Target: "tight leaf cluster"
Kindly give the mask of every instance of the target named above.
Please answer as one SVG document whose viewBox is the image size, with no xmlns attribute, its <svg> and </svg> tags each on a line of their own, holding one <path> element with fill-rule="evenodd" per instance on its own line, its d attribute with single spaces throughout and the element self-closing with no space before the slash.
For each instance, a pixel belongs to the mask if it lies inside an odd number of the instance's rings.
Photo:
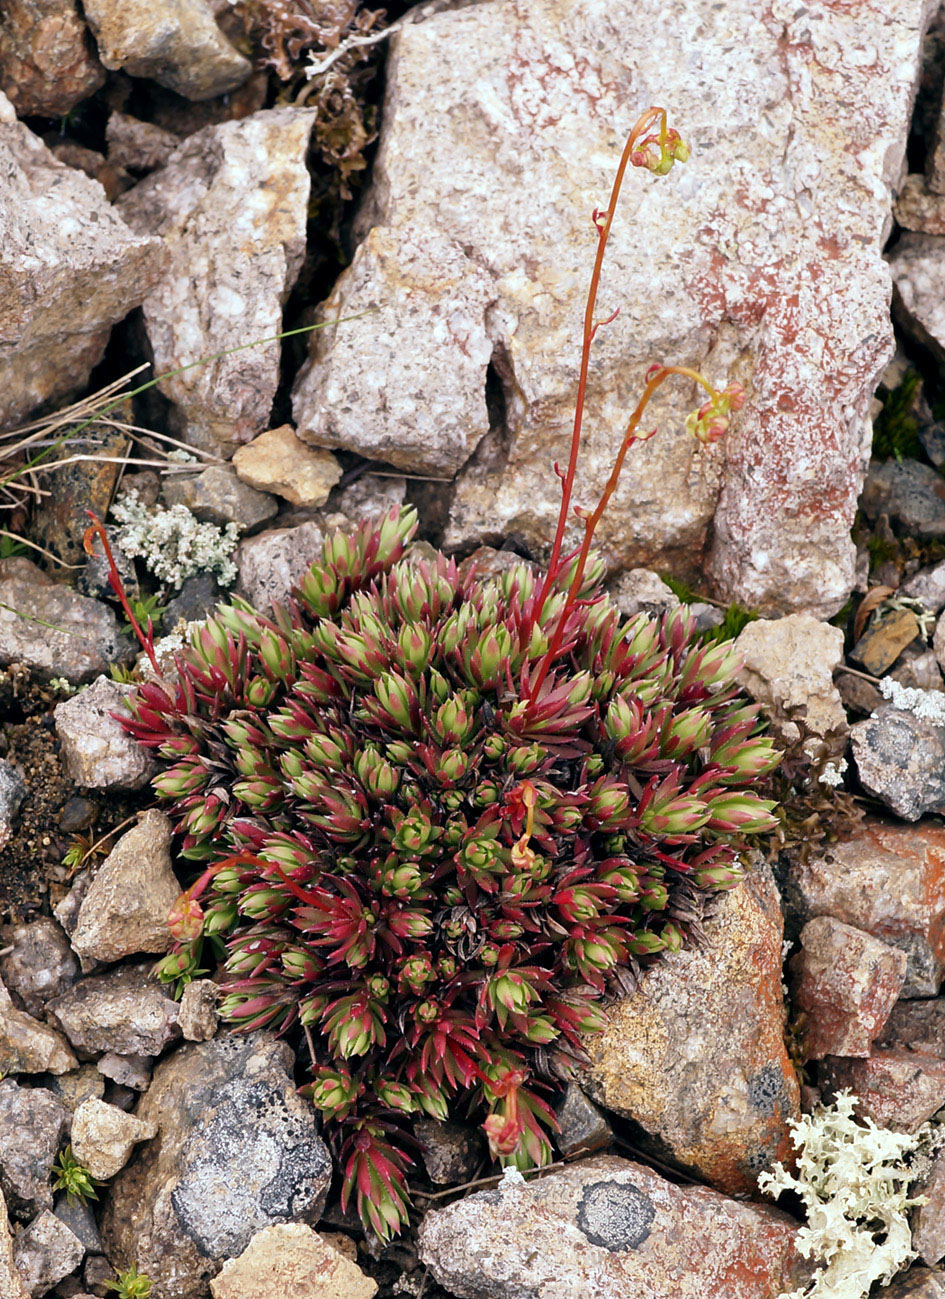
<svg viewBox="0 0 945 1299">
<path fill-rule="evenodd" d="M 778 760 L 733 681 L 739 664 L 731 644 L 701 645 L 686 610 L 625 621 L 599 587 L 569 594 L 569 566 L 539 608 L 536 575 L 523 564 L 495 579 L 461 578 L 453 561 L 402 559 L 416 522 L 412 511 L 395 512 L 349 536 L 334 535 L 287 605 L 268 618 L 237 602 L 201 628 L 177 662 L 178 681 L 140 686 L 127 727 L 163 761 L 155 788 L 172 806 L 184 857 L 205 866 L 172 915 L 178 947 L 161 962 L 163 978 L 185 979 L 208 941 L 226 948 L 223 1016 L 241 1029 L 305 1030 L 313 1060 L 308 1094 L 324 1117 L 344 1174 L 344 1198 L 355 1197 L 366 1225 L 386 1239 L 406 1221 L 412 1115 L 444 1119 L 458 1104 L 482 1120 L 493 1152 L 504 1164 L 525 1167 L 549 1161 L 555 1121 L 548 1095 L 583 1057 L 582 1036 L 603 1026 L 601 1000 L 638 966 L 680 946 L 697 929 L 708 897 L 738 883 L 745 836 L 773 828 L 772 805 L 750 789 Z"/>
</svg>

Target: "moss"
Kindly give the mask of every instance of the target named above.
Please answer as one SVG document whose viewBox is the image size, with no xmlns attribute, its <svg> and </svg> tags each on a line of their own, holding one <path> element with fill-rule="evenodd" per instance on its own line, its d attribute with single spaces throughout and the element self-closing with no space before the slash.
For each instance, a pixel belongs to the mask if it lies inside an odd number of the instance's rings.
<svg viewBox="0 0 945 1299">
<path fill-rule="evenodd" d="M 914 411 L 916 400 L 921 389 L 921 378 L 917 372 L 908 370 L 899 386 L 887 394 L 883 402 L 883 409 L 875 421 L 872 447 L 873 457 L 882 460 L 891 459 L 916 458 L 921 455 L 922 449 L 918 434 L 918 424 Z"/>
<path fill-rule="evenodd" d="M 733 601 L 724 611 L 723 621 L 716 627 L 710 629 L 704 634 L 707 642 L 725 641 L 731 639 L 736 639 L 741 632 L 749 623 L 758 620 L 760 614 Z"/>
</svg>

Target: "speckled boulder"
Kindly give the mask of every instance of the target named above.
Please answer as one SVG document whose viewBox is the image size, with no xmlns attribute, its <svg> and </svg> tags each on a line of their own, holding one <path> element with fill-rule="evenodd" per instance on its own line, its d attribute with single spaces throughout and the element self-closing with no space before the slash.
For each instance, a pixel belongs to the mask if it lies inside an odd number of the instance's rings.
<svg viewBox="0 0 945 1299">
<path fill-rule="evenodd" d="M 65 1033 L 73 1047 L 86 1056 L 99 1052 L 114 1052 L 120 1055 L 158 1055 L 169 1042 L 180 1036 L 178 1024 L 179 1008 L 152 974 L 152 962 L 136 966 L 125 966 L 81 980 L 66 993 L 49 1003 L 47 1015 Z"/>
<path fill-rule="evenodd" d="M 136 691 L 132 685 L 118 683 L 103 675 L 90 686 L 57 705 L 54 712 L 57 735 L 60 741 L 66 774 L 78 785 L 90 788 L 124 790 L 141 788 L 155 771 L 155 765 L 151 755 L 128 734 L 114 715 L 126 713 L 126 699 Z"/>
<path fill-rule="evenodd" d="M 161 1299 L 201 1299 L 223 1261 L 242 1252 L 256 1232 L 277 1222 L 318 1220 L 331 1174 L 329 1153 L 318 1135 L 314 1109 L 297 1094 L 291 1072 L 292 1058 L 289 1046 L 263 1033 L 247 1037 L 231 1035 L 205 1043 L 184 1046 L 157 1067 L 150 1087 L 137 1110 L 138 1119 L 158 1125 L 161 1139 L 140 1150 L 116 1178 L 107 1196 L 102 1224 L 103 1241 L 111 1261 L 124 1268 L 133 1261 L 152 1278 Z"/>
<path fill-rule="evenodd" d="M 804 1280 L 809 1268 L 797 1252 L 795 1222 L 773 1207 L 736 1203 L 702 1186 L 682 1187 L 667 1182 L 645 1166 L 611 1156 L 598 1156 L 526 1184 L 520 1177 L 509 1177 L 496 1189 L 475 1194 L 426 1215 L 419 1234 L 420 1257 L 437 1281 L 459 1299 L 710 1299 L 774 1299 Z"/>
<path fill-rule="evenodd" d="M 783 1042 L 784 1013 L 781 980 L 782 921 L 777 891 L 768 868 L 757 866 L 739 887 L 723 897 L 713 918 L 705 923 L 706 943 L 663 960 L 646 971 L 636 992 L 610 1008 L 610 1021 L 603 1033 L 585 1039 L 590 1061 L 580 1083 L 599 1104 L 639 1124 L 661 1158 L 670 1157 L 726 1193 L 742 1195 L 753 1192 L 759 1172 L 791 1154 L 788 1120 L 799 1116 L 799 1086 Z"/>
</svg>

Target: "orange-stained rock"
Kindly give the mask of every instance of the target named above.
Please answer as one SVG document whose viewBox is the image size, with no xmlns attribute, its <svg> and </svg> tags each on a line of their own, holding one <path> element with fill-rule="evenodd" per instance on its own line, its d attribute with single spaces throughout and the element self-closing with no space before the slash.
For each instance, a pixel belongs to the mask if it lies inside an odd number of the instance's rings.
<svg viewBox="0 0 945 1299">
<path fill-rule="evenodd" d="M 843 841 L 805 862 L 789 862 L 782 886 L 788 906 L 800 925 L 817 916 L 829 916 L 861 929 L 906 952 L 908 960 L 907 977 L 901 995 L 905 998 L 936 996 L 945 970 L 945 827 L 925 820 L 912 825 L 886 823 L 868 817 Z"/>
<path fill-rule="evenodd" d="M 825 1096 L 847 1088 L 858 1098 L 856 1112 L 862 1117 L 872 1119 L 877 1125 L 897 1131 L 914 1132 L 945 1104 L 945 1060 L 898 1048 L 877 1048 L 868 1059 L 844 1059 L 828 1056 L 818 1069 L 818 1081 Z"/>
<path fill-rule="evenodd" d="M 806 924 L 801 934 L 802 949 L 790 962 L 793 979 L 793 1006 L 804 1015 L 803 1042 L 806 1059 L 820 1059 L 825 1056 L 868 1057 L 872 1043 L 884 1026 L 902 988 L 906 973 L 907 959 L 905 953 L 856 928 L 829 917 L 818 917 Z"/>
<path fill-rule="evenodd" d="M 799 1116 L 799 1085 L 783 1041 L 784 1012 L 781 973 L 783 927 L 777 891 L 768 867 L 753 867 L 743 884 L 722 898 L 714 917 L 705 923 L 706 942 L 700 950 L 689 950 L 662 960 L 645 973 L 636 993 L 611 1008 L 609 1027 L 585 1042 L 591 1061 L 580 1083 L 601 1105 L 640 1124 L 663 1159 L 668 1155 L 729 1195 L 753 1194 L 758 1173 L 793 1153 L 786 1121 Z"/>
<path fill-rule="evenodd" d="M 774 1207 L 734 1202 L 705 1187 L 673 1185 L 642 1165 L 611 1156 L 599 1156 L 530 1182 L 509 1175 L 497 1189 L 480 1192 L 426 1215 L 419 1234 L 420 1255 L 435 1279 L 459 1299 L 771 1299 L 805 1281 L 811 1269 L 796 1250 L 797 1223 Z"/>
</svg>

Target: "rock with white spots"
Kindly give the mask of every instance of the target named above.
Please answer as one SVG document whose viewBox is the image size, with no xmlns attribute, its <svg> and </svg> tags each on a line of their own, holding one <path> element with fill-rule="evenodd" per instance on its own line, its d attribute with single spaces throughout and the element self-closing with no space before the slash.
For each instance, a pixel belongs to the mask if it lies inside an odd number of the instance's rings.
<svg viewBox="0 0 945 1299">
<path fill-rule="evenodd" d="M 596 247 L 591 212 L 605 205 L 627 130 L 653 99 L 669 104 L 693 157 L 665 178 L 632 171 L 612 230 L 596 316 L 622 313 L 595 338 L 577 502 L 591 506 L 601 491 L 647 367 L 655 361 L 702 367 L 713 381 L 744 380 L 750 395 L 720 451 L 704 455 L 683 431 L 684 416 L 703 399 L 687 382 L 666 384 L 645 416 L 662 434 L 634 450 L 596 538 L 611 568 L 699 566 L 714 514 L 710 572 L 720 589 L 764 610 L 835 612 L 853 586 L 854 550 L 849 534 L 869 448 L 869 402 L 892 349 L 889 272 L 880 255 L 890 224 L 891 188 L 900 178 L 928 5 L 922 0 L 876 0 L 814 8 L 777 4 L 773 19 L 748 0 L 717 6 L 702 0 L 668 23 L 663 0 L 642 0 L 629 23 L 603 0 L 575 7 L 559 0 L 512 0 L 505 4 L 451 7 L 408 26 L 392 40 L 381 143 L 359 228 L 365 238 L 322 313 L 330 321 L 370 305 L 376 313 L 312 336 L 312 364 L 296 386 L 294 410 L 300 438 L 395 460 L 410 472 L 449 476 L 462 463 L 445 533 L 446 546 L 472 547 L 516 532 L 537 556 L 547 550 L 560 499 L 552 462 L 566 463 L 577 383 L 581 321 Z"/>
<path fill-rule="evenodd" d="M 158 374 L 245 344 L 260 344 L 213 360 L 162 381 L 158 388 L 172 402 L 174 421 L 190 443 L 230 456 L 236 447 L 267 428 L 279 377 L 280 346 L 268 340 L 282 329 L 282 309 L 303 262 L 310 181 L 305 161 L 314 112 L 287 107 L 262 111 L 245 118 L 205 128 L 185 140 L 167 162 L 119 200 L 122 216 L 138 234 L 160 235 L 171 254 L 169 267 L 143 305 L 144 323 Z"/>
</svg>

